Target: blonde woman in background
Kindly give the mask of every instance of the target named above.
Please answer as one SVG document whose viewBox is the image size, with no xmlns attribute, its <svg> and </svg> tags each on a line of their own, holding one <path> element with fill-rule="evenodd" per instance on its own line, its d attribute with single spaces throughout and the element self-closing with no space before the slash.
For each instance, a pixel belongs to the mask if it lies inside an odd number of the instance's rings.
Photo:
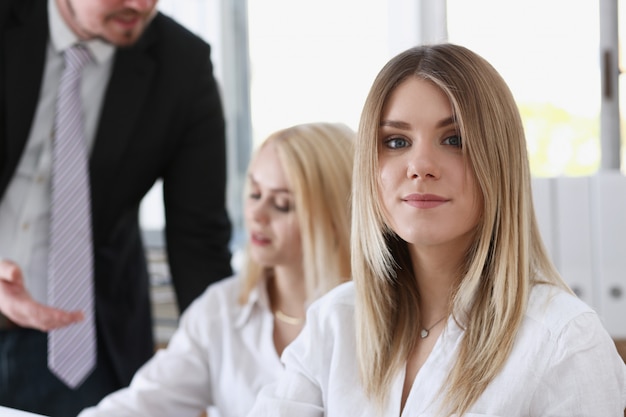
<svg viewBox="0 0 626 417">
<path fill-rule="evenodd" d="M 342 285 L 310 307 L 304 330 L 282 355 L 287 370 L 278 382 L 262 390 L 249 416 L 287 416 L 310 417 L 368 416 L 621 417 L 626 406 L 626 367 L 596 313 L 572 294 L 553 266 L 542 243 L 534 213 L 524 131 L 517 106 L 505 82 L 490 64 L 468 49 L 450 43 L 412 48 L 393 58 L 378 74 L 364 106 L 356 145 L 353 196 L 352 257 L 353 282 Z"/>
<path fill-rule="evenodd" d="M 260 387 L 277 378 L 282 369 L 279 357 L 286 345 L 294 339 L 303 326 L 307 306 L 325 292 L 350 278 L 349 232 L 350 224 L 350 193 L 353 158 L 354 132 L 342 124 L 314 123 L 295 126 L 275 133 L 266 139 L 253 155 L 248 170 L 245 203 L 245 219 L 248 238 L 246 255 L 241 274 L 210 286 L 189 308 L 181 318 L 180 325 L 166 349 L 158 351 L 152 359 L 137 372 L 130 386 L 106 397 L 95 407 L 82 411 L 80 417 L 196 417 L 208 407 L 213 407 L 210 416 L 232 417 L 246 416 Z"/>
</svg>

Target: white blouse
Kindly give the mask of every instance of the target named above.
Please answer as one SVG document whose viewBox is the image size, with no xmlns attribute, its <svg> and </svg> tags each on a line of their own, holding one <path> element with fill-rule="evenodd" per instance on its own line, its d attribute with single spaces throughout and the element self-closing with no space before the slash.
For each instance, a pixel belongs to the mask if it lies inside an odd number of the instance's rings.
<svg viewBox="0 0 626 417">
<path fill-rule="evenodd" d="M 510 356 L 502 369 L 465 416 L 502 417 L 622 417 L 626 402 L 626 366 L 618 354 L 615 345 L 594 311 L 577 298 L 563 291 L 547 285 L 538 285 L 532 291 L 529 306 Z M 463 332 L 451 318 L 416 377 L 402 413 L 400 409 L 405 373 L 404 367 L 396 375 L 390 391 L 388 403 L 381 413 L 364 396 L 359 380 L 354 325 L 354 284 L 350 281 L 332 291 L 309 308 L 305 328 L 292 344 L 285 349 L 282 359 L 286 370 L 279 380 L 262 389 L 248 417 L 277 416 L 310 417 L 381 416 L 434 417 L 441 403 L 438 393 L 456 357 Z"/>
<path fill-rule="evenodd" d="M 158 351 L 135 375 L 129 387 L 113 393 L 103 399 L 97 406 L 84 410 L 78 417 L 197 417 L 209 406 L 213 407 L 209 417 L 216 417 L 215 410 L 223 417 L 245 416 L 252 406 L 256 395 L 262 386 L 278 377 L 283 368 L 275 349 L 273 341 L 273 317 L 269 308 L 266 286 L 263 280 L 251 294 L 247 304 L 241 306 L 237 300 L 240 290 L 240 281 L 238 277 L 232 277 L 213 284 L 191 304 L 181 317 L 179 326 L 166 348 Z"/>
</svg>

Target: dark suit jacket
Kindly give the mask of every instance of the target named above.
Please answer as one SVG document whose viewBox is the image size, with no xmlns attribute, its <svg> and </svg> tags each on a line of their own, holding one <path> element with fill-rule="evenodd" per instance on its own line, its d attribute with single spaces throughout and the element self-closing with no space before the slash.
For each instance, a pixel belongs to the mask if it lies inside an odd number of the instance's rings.
<svg viewBox="0 0 626 417">
<path fill-rule="evenodd" d="M 162 178 L 166 217 L 166 238 L 170 267 L 180 308 L 184 308 L 213 281 L 231 274 L 229 244 L 231 228 L 225 207 L 226 151 L 223 114 L 218 89 L 212 74 L 209 46 L 169 18 L 159 13 L 136 45 L 116 51 L 112 74 L 106 92 L 90 162 L 95 262 L 96 304 L 100 353 L 106 353 L 114 366 L 121 385 L 127 384 L 135 370 L 153 354 L 148 275 L 138 221 L 138 209 L 142 198 L 158 178 Z M 18 163 L 28 137 L 40 90 L 49 34 L 46 0 L 1 0 L 0 5 L 0 199 L 4 193 Z"/>
</svg>

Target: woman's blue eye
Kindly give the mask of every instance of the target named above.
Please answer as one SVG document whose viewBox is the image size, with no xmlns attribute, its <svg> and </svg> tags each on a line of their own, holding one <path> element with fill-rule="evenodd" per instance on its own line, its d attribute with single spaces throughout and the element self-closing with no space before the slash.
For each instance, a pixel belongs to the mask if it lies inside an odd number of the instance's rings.
<svg viewBox="0 0 626 417">
<path fill-rule="evenodd" d="M 444 139 L 443 144 L 444 144 L 457 147 L 462 147 L 462 140 L 460 136 L 458 135 L 454 135 Z"/>
<path fill-rule="evenodd" d="M 406 139 L 399 137 L 393 137 L 388 139 L 384 142 L 387 147 L 392 149 L 396 149 L 403 148 L 407 146 L 408 146 L 408 142 Z"/>
</svg>

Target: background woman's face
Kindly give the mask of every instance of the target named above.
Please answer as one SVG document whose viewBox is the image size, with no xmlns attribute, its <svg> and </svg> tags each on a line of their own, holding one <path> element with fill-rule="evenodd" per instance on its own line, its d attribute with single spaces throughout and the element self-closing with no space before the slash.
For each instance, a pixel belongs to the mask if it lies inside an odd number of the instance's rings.
<svg viewBox="0 0 626 417">
<path fill-rule="evenodd" d="M 417 247 L 431 247 L 445 245 L 459 245 L 459 249 L 468 247 L 479 218 L 482 205 L 474 176 L 462 151 L 462 142 L 448 97 L 435 84 L 412 76 L 397 86 L 388 99 L 381 115 L 379 149 L 379 181 L 380 193 L 390 226 L 401 238 Z"/>
<path fill-rule="evenodd" d="M 261 149 L 250 165 L 248 183 L 249 191 L 245 201 L 245 218 L 251 249 L 251 254 L 258 263 L 264 266 L 279 266 L 298 265 L 302 263 L 302 256 L 300 230 L 296 213 L 295 198 L 289 181 L 285 174 L 274 144 L 270 143 Z"/>
</svg>

